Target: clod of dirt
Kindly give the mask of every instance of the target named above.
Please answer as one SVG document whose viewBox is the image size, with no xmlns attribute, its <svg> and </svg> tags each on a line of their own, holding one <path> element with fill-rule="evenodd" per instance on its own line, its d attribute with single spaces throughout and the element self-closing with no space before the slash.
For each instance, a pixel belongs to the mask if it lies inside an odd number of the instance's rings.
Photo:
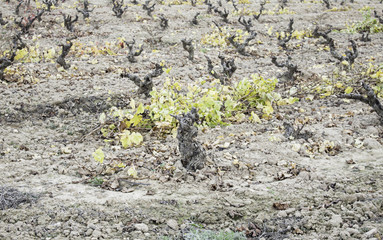
<svg viewBox="0 0 383 240">
<path fill-rule="evenodd" d="M 21 192 L 14 188 L 4 186 L 0 186 L 0 210 L 4 210 L 10 208 L 17 208 L 20 204 L 25 203 L 29 203 L 34 202 L 37 198 L 37 196 L 33 195 L 33 194 Z"/>
</svg>

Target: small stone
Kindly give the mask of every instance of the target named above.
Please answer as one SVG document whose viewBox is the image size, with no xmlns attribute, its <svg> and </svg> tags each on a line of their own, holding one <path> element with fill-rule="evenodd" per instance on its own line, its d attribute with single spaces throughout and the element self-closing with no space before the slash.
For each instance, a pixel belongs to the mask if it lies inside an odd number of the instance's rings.
<svg viewBox="0 0 383 240">
<path fill-rule="evenodd" d="M 347 231 L 352 235 L 356 235 L 360 233 L 357 229 L 353 228 L 347 228 L 346 231 Z"/>
<path fill-rule="evenodd" d="M 92 237 L 96 238 L 100 238 L 102 236 L 102 232 L 99 230 L 97 229 L 93 231 L 92 236 Z"/>
<path fill-rule="evenodd" d="M 60 174 L 66 174 L 68 171 L 67 167 L 63 166 L 60 165 L 58 168 L 59 175 Z"/>
<path fill-rule="evenodd" d="M 366 138 L 363 142 L 364 146 L 368 149 L 377 149 L 382 147 L 382 146 L 376 139 L 370 138 Z"/>
<path fill-rule="evenodd" d="M 174 172 L 173 177 L 176 179 L 181 179 L 183 176 L 183 171 L 182 171 L 178 168 L 176 168 Z"/>
<path fill-rule="evenodd" d="M 146 224 L 142 223 L 138 223 L 140 224 L 135 224 L 134 227 L 137 228 L 135 229 L 144 233 L 149 231 L 149 228 Z"/>
<path fill-rule="evenodd" d="M 364 237 L 369 238 L 375 237 L 376 233 L 377 235 L 378 230 L 375 228 L 374 228 L 369 231 L 363 234 Z"/>
<path fill-rule="evenodd" d="M 283 210 L 284 211 L 279 211 L 277 215 L 278 215 L 278 217 L 282 218 L 286 218 L 288 216 L 287 212 Z"/>
<path fill-rule="evenodd" d="M 330 221 L 329 219 L 329 224 L 334 227 L 338 227 L 339 228 L 343 220 L 342 219 L 340 215 L 338 215 L 334 214 L 331 219 Z"/>
<path fill-rule="evenodd" d="M 185 224 L 183 224 L 180 226 L 181 230 L 185 230 L 187 227 L 187 225 Z"/>
<path fill-rule="evenodd" d="M 349 238 L 351 237 L 349 232 L 347 231 L 342 231 L 339 233 L 340 239 L 345 240 L 351 239 Z"/>
<path fill-rule="evenodd" d="M 91 236 L 93 232 L 93 229 L 90 228 L 88 229 L 87 230 L 85 233 L 86 236 Z"/>
<path fill-rule="evenodd" d="M 167 224 L 170 228 L 174 230 L 178 230 L 179 227 L 177 221 L 173 219 L 169 219 L 167 222 Z"/>
<path fill-rule="evenodd" d="M 64 237 L 65 236 L 68 236 L 70 234 L 70 230 L 69 229 L 65 229 L 63 232 Z"/>
<path fill-rule="evenodd" d="M 288 208 L 287 210 L 286 208 L 286 213 L 289 214 L 290 214 L 296 211 L 296 209 L 294 208 Z"/>
<path fill-rule="evenodd" d="M 280 160 L 282 161 L 278 161 L 277 165 L 280 166 L 287 166 L 288 164 L 286 160 Z"/>
<path fill-rule="evenodd" d="M 62 147 L 61 149 L 61 153 L 64 154 L 70 154 L 72 151 L 68 148 L 70 147 Z"/>
<path fill-rule="evenodd" d="M 40 216 L 38 219 L 38 224 L 43 225 L 45 225 L 49 222 L 50 218 L 46 216 L 42 215 L 44 216 Z"/>
</svg>

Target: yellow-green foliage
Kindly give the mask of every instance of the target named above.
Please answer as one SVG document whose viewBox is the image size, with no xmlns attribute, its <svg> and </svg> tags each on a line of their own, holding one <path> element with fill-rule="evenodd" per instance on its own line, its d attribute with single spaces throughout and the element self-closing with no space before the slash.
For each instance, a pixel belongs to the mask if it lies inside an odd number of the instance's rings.
<svg viewBox="0 0 383 240">
<path fill-rule="evenodd" d="M 349 7 L 344 7 L 336 8 L 338 7 L 334 7 L 325 11 L 330 12 L 337 12 L 348 11 L 352 9 Z"/>
<path fill-rule="evenodd" d="M 153 90 L 151 94 L 152 96 L 152 102 L 148 109 L 153 113 L 152 120 L 156 122 L 174 122 L 174 119 L 168 115 L 170 114 L 174 115 L 189 111 L 193 107 L 197 108 L 202 119 L 204 119 L 204 124 L 208 126 L 214 126 L 243 120 L 244 114 L 249 108 L 258 110 L 263 113 L 264 118 L 270 117 L 274 110 L 272 106 L 274 102 L 280 105 L 293 103 L 297 99 L 282 99 L 281 96 L 274 91 L 277 79 L 265 79 L 261 76 L 253 74 L 250 79 L 246 78 L 231 86 L 225 86 L 220 84 L 218 80 L 209 83 L 201 81 L 201 85 L 189 85 L 186 92 L 182 93 L 181 88 L 179 83 L 168 80 L 162 90 Z"/>
<path fill-rule="evenodd" d="M 347 25 L 347 29 L 343 32 L 351 33 L 364 32 L 376 33 L 383 32 L 383 25 L 379 23 L 379 21 L 371 16 L 371 11 L 365 11 L 364 14 L 364 19 L 362 22 L 354 23 L 350 25 Z"/>
<path fill-rule="evenodd" d="M 169 5 L 167 6 L 174 5 L 191 5 L 191 2 L 190 1 L 180 0 L 163 0 L 159 2 L 162 5 Z M 197 0 L 196 3 L 196 5 L 202 5 L 204 1 L 205 0 Z"/>
<path fill-rule="evenodd" d="M 96 44 L 92 42 L 89 43 L 89 45 L 85 45 L 80 42 L 74 42 L 70 52 L 68 53 L 76 55 L 77 57 L 81 57 L 85 58 L 89 56 L 106 55 L 116 55 L 116 52 L 122 47 L 121 43 L 123 40 L 123 38 L 119 39 L 114 43 L 106 42 L 103 44 Z"/>
<path fill-rule="evenodd" d="M 374 8 L 369 6 L 365 6 L 360 9 L 357 11 L 364 12 L 374 10 Z"/>
<path fill-rule="evenodd" d="M 249 0 L 238 0 L 238 4 L 251 4 L 251 1 Z"/>
<path fill-rule="evenodd" d="M 233 11 L 232 15 L 235 16 L 250 16 L 255 15 L 260 13 L 251 9 L 246 8 L 248 7 L 244 7 L 242 8 L 237 11 Z"/>
<path fill-rule="evenodd" d="M 376 80 L 376 83 L 374 87 L 373 85 L 373 88 L 378 96 L 378 97 L 383 98 L 383 64 L 375 65 L 374 65 L 371 63 L 369 63 L 369 65 L 366 71 L 365 73 L 364 71 L 364 75 Z"/>
<path fill-rule="evenodd" d="M 320 98 L 324 98 L 335 94 L 340 94 L 344 93 L 348 94 L 352 92 L 354 88 L 350 86 L 351 82 L 353 81 L 353 77 L 350 77 L 350 74 L 347 73 L 347 71 L 336 68 L 333 72 L 331 78 L 327 77 L 328 76 L 323 76 L 321 81 L 317 84 L 314 91 L 315 93 L 320 95 Z"/>
<path fill-rule="evenodd" d="M 141 104 L 136 109 L 136 103 L 132 99 L 128 109 L 124 109 L 112 108 L 110 113 L 101 115 L 100 120 L 103 125 L 101 131 L 106 139 L 117 139 L 122 143 L 123 147 L 129 147 L 135 145 L 140 144 L 143 139 L 140 134 L 132 132 L 136 127 L 145 128 L 153 128 L 175 133 L 176 121 L 171 115 L 178 115 L 187 112 L 194 106 L 198 109 L 201 120 L 203 120 L 202 125 L 211 127 L 249 120 L 253 122 L 260 122 L 259 118 L 256 112 L 266 119 L 270 118 L 274 112 L 273 105 L 279 105 L 292 104 L 298 100 L 294 98 L 283 99 L 278 93 L 274 92 L 275 87 L 278 80 L 274 78 L 270 79 L 266 79 L 256 74 L 252 74 L 250 79 L 246 78 L 231 86 L 221 85 L 217 79 L 211 82 L 202 81 L 197 84 L 190 84 L 184 90 L 179 82 L 167 79 L 163 88 L 158 90 L 155 87 L 151 93 L 151 103 L 145 106 Z M 113 119 L 119 120 L 111 124 L 105 124 L 108 118 Z M 249 113 L 249 109 L 253 111 L 246 117 L 245 113 Z M 146 114 L 145 118 L 142 116 Z"/>
<path fill-rule="evenodd" d="M 306 38 L 313 36 L 312 35 L 311 31 L 303 30 L 295 30 L 294 32 L 293 30 L 292 37 L 290 38 L 295 39 L 296 39 L 300 40 Z M 275 33 L 277 38 L 280 36 L 283 38 L 287 35 L 285 35 L 286 33 L 284 32 L 277 32 Z"/>
<path fill-rule="evenodd" d="M 205 35 L 201 38 L 201 44 L 205 45 L 209 45 L 211 46 L 224 48 L 230 45 L 228 39 L 231 35 L 235 33 L 235 36 L 234 41 L 236 42 L 243 43 L 243 42 L 249 34 L 248 32 L 244 31 L 241 29 L 236 30 L 232 28 L 226 27 L 221 27 L 221 32 L 217 27 L 213 26 L 214 30 L 212 32 Z"/>
<path fill-rule="evenodd" d="M 106 42 L 103 44 L 95 44 L 91 42 L 89 45 L 84 45 L 79 42 L 74 42 L 72 47 L 68 55 L 74 55 L 79 58 L 86 59 L 91 56 L 104 55 L 117 55 L 117 51 L 121 50 L 122 43 L 124 39 L 120 38 L 114 43 Z M 34 46 L 30 46 L 27 48 L 19 49 L 16 51 L 15 62 L 27 63 L 50 62 L 55 62 L 55 60 L 61 53 L 61 48 L 57 46 L 58 47 L 46 48 L 42 48 L 38 43 Z M 5 51 L 1 56 L 9 55 L 10 51 Z"/>
<path fill-rule="evenodd" d="M 32 46 L 28 48 L 25 48 L 17 50 L 15 58 L 16 61 L 24 63 L 28 63 L 32 62 L 35 63 L 40 62 L 42 58 L 42 54 L 40 50 L 39 45 L 35 45 L 37 46 Z"/>
<path fill-rule="evenodd" d="M 282 9 L 278 6 L 280 5 L 274 5 L 276 6 L 272 9 L 262 11 L 262 15 L 292 15 L 297 13 L 288 9 L 290 8 L 284 8 Z M 258 15 L 259 13 L 260 12 L 253 10 L 255 9 L 251 9 L 244 7 L 237 11 L 233 11 L 232 15 L 235 16 L 247 16 Z"/>
</svg>

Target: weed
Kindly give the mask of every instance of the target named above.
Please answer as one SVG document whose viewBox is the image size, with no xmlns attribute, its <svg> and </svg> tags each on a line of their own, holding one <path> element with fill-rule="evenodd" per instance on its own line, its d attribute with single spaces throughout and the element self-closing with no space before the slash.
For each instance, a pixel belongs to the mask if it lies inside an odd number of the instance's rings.
<svg viewBox="0 0 383 240">
<path fill-rule="evenodd" d="M 197 228 L 194 228 L 184 235 L 184 239 L 187 240 L 245 240 L 247 239 L 244 233 L 240 232 L 225 231 L 223 230 L 217 232 L 217 231 L 206 230 Z"/>
<path fill-rule="evenodd" d="M 95 177 L 90 180 L 90 184 L 96 186 L 101 186 L 103 184 L 104 180 L 102 178 L 98 177 Z"/>
<path fill-rule="evenodd" d="M 352 24 L 353 25 L 348 25 L 346 30 L 342 31 L 344 32 L 351 33 L 363 32 L 376 33 L 383 32 L 383 24 L 380 23 L 378 19 L 374 18 L 372 18 L 371 13 L 371 11 L 365 11 L 364 16 L 364 20 L 360 22 Z"/>
</svg>

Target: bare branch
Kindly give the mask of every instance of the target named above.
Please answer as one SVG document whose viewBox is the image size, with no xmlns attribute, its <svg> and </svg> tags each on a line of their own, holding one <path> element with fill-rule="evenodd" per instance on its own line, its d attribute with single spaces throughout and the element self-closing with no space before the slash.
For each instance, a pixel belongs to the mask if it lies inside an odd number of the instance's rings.
<svg viewBox="0 0 383 240">
<path fill-rule="evenodd" d="M 250 56 L 250 54 L 245 51 L 247 46 L 248 46 L 250 41 L 254 39 L 257 35 L 258 34 L 254 31 L 252 31 L 250 36 L 241 44 L 235 41 L 234 42 L 235 35 L 231 35 L 228 39 L 228 40 L 236 49 L 238 53 L 244 56 Z"/>
<path fill-rule="evenodd" d="M 73 30 L 73 23 L 75 23 L 78 19 L 78 18 L 77 14 L 74 20 L 72 20 L 72 16 L 68 15 L 66 17 L 63 13 L 64 21 L 64 25 L 67 29 L 68 30 L 71 32 L 73 32 L 74 28 Z"/>
<path fill-rule="evenodd" d="M 117 0 L 113 0 L 113 6 L 112 11 L 114 12 L 114 16 L 118 17 L 116 18 L 121 18 L 123 13 L 127 10 L 128 7 L 122 8 L 124 4 L 124 0 L 121 0 L 120 2 Z"/>
<path fill-rule="evenodd" d="M 7 24 L 7 21 L 4 20 L 2 16 L 2 12 L 0 12 L 0 25 L 4 25 Z"/>
<path fill-rule="evenodd" d="M 266 1 L 262 1 L 264 2 L 261 2 L 260 7 L 259 14 L 255 14 L 253 15 L 254 19 L 259 20 L 260 16 L 261 16 L 263 11 L 264 11 L 264 6 L 266 3 Z"/>
<path fill-rule="evenodd" d="M 186 50 L 189 54 L 188 59 L 191 61 L 193 61 L 194 57 L 194 48 L 192 42 L 192 40 L 181 39 L 183 40 L 181 40 L 184 50 Z"/>
<path fill-rule="evenodd" d="M 15 24 L 17 24 L 21 29 L 23 33 L 28 33 L 34 21 L 37 19 L 41 20 L 41 17 L 44 12 L 45 11 L 38 11 L 37 15 L 33 14 L 32 14 L 27 17 L 22 18 L 18 20 L 16 19 L 14 20 Z"/>
<path fill-rule="evenodd" d="M 358 39 L 361 41 L 366 42 L 370 42 L 371 40 L 371 38 L 369 36 L 369 32 L 362 32 L 362 34 L 360 38 Z"/>
<path fill-rule="evenodd" d="M 281 49 L 287 50 L 287 45 L 286 45 L 291 39 L 293 31 L 293 26 L 294 20 L 292 19 L 290 19 L 288 29 L 285 33 L 283 39 L 281 35 L 278 36 L 278 45 L 283 48 Z"/>
<path fill-rule="evenodd" d="M 133 81 L 139 88 L 138 94 L 143 94 L 147 97 L 149 97 L 151 92 L 153 88 L 153 81 L 152 79 L 161 75 L 163 72 L 162 66 L 158 64 L 156 64 L 156 66 L 155 70 L 148 74 L 144 77 L 144 80 L 141 80 L 138 76 L 128 73 L 123 73 L 122 72 L 121 77 L 125 77 L 129 78 L 129 80 Z"/>
<path fill-rule="evenodd" d="M 383 20 L 382 16 L 380 16 L 378 15 L 376 10 L 374 10 L 374 17 L 378 19 L 379 23 L 383 24 Z"/>
<path fill-rule="evenodd" d="M 89 4 L 88 0 L 84 0 L 83 5 L 83 7 L 85 8 L 81 9 L 76 8 L 77 11 L 83 15 L 83 19 L 86 19 L 90 17 L 90 14 L 88 14 L 94 10 L 94 7 L 93 9 L 89 9 Z"/>
<path fill-rule="evenodd" d="M 16 7 L 15 12 L 16 15 L 19 16 L 20 9 L 21 5 L 25 2 L 22 0 L 21 0 Z"/>
<path fill-rule="evenodd" d="M 152 6 L 149 6 L 149 5 L 151 1 L 152 0 L 147 0 L 144 2 L 146 3 L 142 5 L 144 10 L 148 11 L 147 12 L 147 15 L 151 17 L 152 17 L 152 13 L 154 10 L 155 4 L 156 6 L 155 2 Z"/>
<path fill-rule="evenodd" d="M 16 51 L 13 51 L 10 57 L 3 56 L 5 57 L 0 58 L 0 80 L 4 80 L 4 73 L 5 69 L 13 64 L 14 59 L 16 55 Z"/>
<path fill-rule="evenodd" d="M 238 20 L 239 23 L 244 26 L 246 31 L 249 32 L 251 32 L 251 27 L 253 27 L 253 25 L 251 19 L 250 19 L 247 20 L 243 18 L 243 16 L 240 16 Z"/>
<path fill-rule="evenodd" d="M 170 115 L 178 120 L 179 124 L 177 131 L 177 137 L 179 145 L 179 150 L 181 154 L 181 160 L 182 164 L 186 169 L 194 171 L 200 169 L 204 167 L 206 160 L 206 155 L 205 151 L 199 142 L 195 139 L 198 134 L 198 129 L 193 124 L 199 120 L 198 110 L 193 107 L 188 113 L 179 115 Z"/>
<path fill-rule="evenodd" d="M 19 50 L 17 49 L 22 49 L 26 47 L 26 44 L 22 41 L 21 36 L 22 33 L 20 32 L 14 36 L 12 40 L 13 44 L 13 47 L 14 51 Z"/>
<path fill-rule="evenodd" d="M 69 52 L 71 47 L 72 47 L 73 43 L 69 40 L 67 40 L 65 44 L 58 45 L 62 47 L 62 51 L 60 55 L 57 59 L 56 62 L 65 69 L 69 69 L 71 65 L 67 63 L 66 64 L 65 58 Z"/>
<path fill-rule="evenodd" d="M 278 64 L 277 57 L 273 56 L 272 59 L 272 63 L 276 66 L 280 68 L 282 68 L 286 67 L 287 69 L 287 71 L 279 76 L 278 77 L 283 79 L 291 81 L 295 80 L 294 74 L 297 73 L 299 73 L 297 65 L 296 65 L 291 62 L 291 58 L 289 55 L 285 62 L 279 62 Z"/>
<path fill-rule="evenodd" d="M 362 87 L 366 90 L 367 94 L 366 96 L 359 94 L 343 94 L 338 97 L 344 98 L 357 100 L 367 104 L 370 105 L 379 116 L 380 118 L 380 120 L 383 124 L 383 107 L 381 103 L 375 94 L 375 93 L 371 87 L 367 84 L 363 82 L 362 83 Z"/>
<path fill-rule="evenodd" d="M 139 50 L 133 50 L 134 45 L 135 43 L 135 41 L 134 38 L 132 42 L 128 42 L 124 41 L 127 46 L 129 50 L 128 57 L 129 62 L 133 63 L 136 62 L 135 57 L 140 55 L 143 51 L 143 46 L 141 45 Z"/>
<path fill-rule="evenodd" d="M 220 74 L 213 70 L 214 67 L 210 58 L 206 56 L 205 56 L 208 62 L 208 70 L 209 74 L 213 76 L 215 79 L 219 79 L 221 83 L 222 84 L 226 84 L 228 81 L 232 76 L 236 70 L 237 68 L 234 62 L 234 59 L 225 60 L 227 59 L 224 56 L 220 55 L 218 56 L 221 61 L 221 65 L 223 69 L 222 73 Z"/>
<path fill-rule="evenodd" d="M 215 7 L 214 12 L 219 14 L 222 19 L 225 23 L 229 23 L 228 17 L 229 13 L 229 11 L 224 8 L 224 10 L 222 11 L 217 8 L 216 9 Z"/>
<path fill-rule="evenodd" d="M 333 40 L 330 45 L 330 51 L 332 56 L 337 59 L 341 62 L 343 61 L 347 61 L 351 67 L 355 60 L 358 56 L 358 52 L 356 44 L 354 40 L 350 40 L 352 47 L 353 51 L 351 51 L 347 50 L 345 53 L 346 56 L 344 56 L 336 52 L 334 42 L 333 44 Z"/>
<path fill-rule="evenodd" d="M 331 8 L 329 0 L 323 0 L 323 4 L 324 3 L 326 8 L 329 9 Z"/>
<path fill-rule="evenodd" d="M 198 25 L 198 21 L 197 18 L 200 14 L 198 11 L 195 16 L 194 14 L 194 16 L 191 22 L 193 25 Z"/>
<path fill-rule="evenodd" d="M 162 29 L 163 30 L 164 30 L 169 26 L 168 23 L 168 19 L 163 16 L 159 16 L 161 23 L 160 21 L 160 25 Z"/>
<path fill-rule="evenodd" d="M 211 0 L 205 0 L 204 3 L 208 6 L 207 13 L 212 13 L 212 10 L 216 9 L 215 8 L 210 1 Z"/>
</svg>

